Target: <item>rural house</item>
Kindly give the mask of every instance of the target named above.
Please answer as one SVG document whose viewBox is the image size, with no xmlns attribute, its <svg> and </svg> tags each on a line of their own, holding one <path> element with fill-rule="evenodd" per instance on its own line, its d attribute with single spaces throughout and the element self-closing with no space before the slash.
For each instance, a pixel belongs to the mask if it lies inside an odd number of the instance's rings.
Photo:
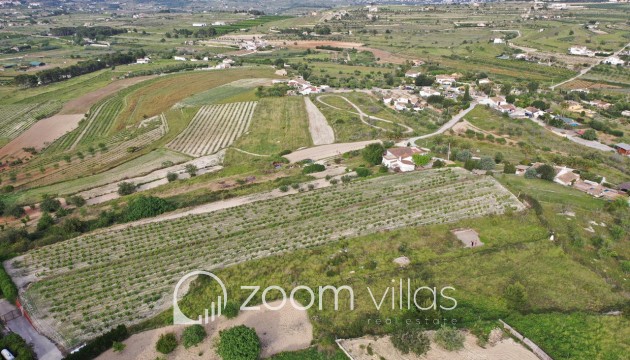
<svg viewBox="0 0 630 360">
<path fill-rule="evenodd" d="M 388 168 L 394 170 L 394 171 L 407 172 L 415 170 L 415 164 L 413 161 L 413 155 L 422 155 L 428 153 L 428 149 L 422 149 L 415 147 L 404 147 L 400 148 L 392 148 L 388 149 L 383 157 L 382 164 Z"/>
<path fill-rule="evenodd" d="M 630 156 L 630 145 L 625 143 L 619 143 L 614 146 L 619 154 L 627 156 Z"/>
</svg>

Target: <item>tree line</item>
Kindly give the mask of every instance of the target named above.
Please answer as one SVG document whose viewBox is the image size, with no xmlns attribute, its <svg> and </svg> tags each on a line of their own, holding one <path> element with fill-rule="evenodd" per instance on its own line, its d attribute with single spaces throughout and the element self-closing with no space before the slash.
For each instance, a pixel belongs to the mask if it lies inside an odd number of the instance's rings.
<svg viewBox="0 0 630 360">
<path fill-rule="evenodd" d="M 57 67 L 40 71 L 35 74 L 23 74 L 19 75 L 14 78 L 14 84 L 18 86 L 27 88 L 50 84 L 100 70 L 106 68 L 135 62 L 137 58 L 145 57 L 146 53 L 141 48 L 140 50 L 130 51 L 126 53 L 119 52 L 102 55 L 97 59 L 92 59 L 79 62 L 77 64 L 64 68 Z"/>
</svg>

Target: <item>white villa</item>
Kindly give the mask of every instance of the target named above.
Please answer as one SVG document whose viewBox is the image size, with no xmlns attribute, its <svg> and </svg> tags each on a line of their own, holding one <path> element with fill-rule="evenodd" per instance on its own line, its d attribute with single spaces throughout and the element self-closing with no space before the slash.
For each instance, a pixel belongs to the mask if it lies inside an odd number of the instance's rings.
<svg viewBox="0 0 630 360">
<path fill-rule="evenodd" d="M 603 64 L 614 65 L 612 66 L 620 65 L 624 65 L 625 63 L 625 61 L 616 56 L 611 56 L 602 61 Z"/>
<path fill-rule="evenodd" d="M 405 172 L 414 171 L 416 167 L 412 157 L 416 154 L 420 155 L 427 154 L 430 150 L 414 147 L 404 147 L 400 148 L 392 148 L 388 149 L 383 157 L 382 164 L 388 168 L 396 171 Z"/>
</svg>

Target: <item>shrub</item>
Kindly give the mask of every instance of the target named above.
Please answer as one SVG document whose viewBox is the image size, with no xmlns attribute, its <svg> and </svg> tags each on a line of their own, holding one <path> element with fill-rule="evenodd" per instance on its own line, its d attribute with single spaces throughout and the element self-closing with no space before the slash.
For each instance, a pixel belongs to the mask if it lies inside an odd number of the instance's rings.
<svg viewBox="0 0 630 360">
<path fill-rule="evenodd" d="M 527 297 L 525 288 L 519 281 L 508 285 L 505 290 L 503 296 L 507 303 L 508 307 L 513 310 L 525 310 L 527 302 Z"/>
<path fill-rule="evenodd" d="M 366 177 L 371 175 L 372 174 L 371 170 L 363 167 L 360 167 L 355 170 L 355 171 L 359 177 Z"/>
<path fill-rule="evenodd" d="M 168 182 L 172 182 L 178 179 L 178 174 L 173 172 L 168 172 L 166 176 Z"/>
<path fill-rule="evenodd" d="M 430 348 L 430 340 L 421 329 L 404 329 L 394 332 L 391 336 L 391 341 L 394 347 L 404 354 L 408 354 L 411 352 L 417 355 L 424 355 Z"/>
<path fill-rule="evenodd" d="M 50 196 L 45 196 L 40 204 L 40 207 L 43 212 L 54 212 L 60 209 L 61 207 L 61 203 L 56 199 Z"/>
<path fill-rule="evenodd" d="M 19 360 L 33 360 L 37 359 L 36 355 L 34 354 L 33 349 L 25 340 L 15 333 L 10 333 L 0 339 L 0 348 L 5 349 L 9 349 L 14 356 Z"/>
<path fill-rule="evenodd" d="M 189 164 L 185 166 L 185 170 L 191 177 L 195 177 L 197 175 L 198 169 L 194 164 Z"/>
<path fill-rule="evenodd" d="M 18 296 L 18 292 L 17 288 L 10 277 L 5 271 L 4 266 L 0 265 L 0 291 L 3 295 L 9 302 L 14 303 Z"/>
<path fill-rule="evenodd" d="M 482 157 L 478 165 L 480 169 L 485 170 L 492 170 L 494 169 L 496 165 L 495 160 L 490 157 Z"/>
<path fill-rule="evenodd" d="M 118 194 L 121 196 L 129 195 L 135 192 L 136 190 L 136 185 L 132 183 L 126 182 L 122 182 L 118 184 Z"/>
<path fill-rule="evenodd" d="M 537 172 L 535 168 L 528 168 L 525 172 L 524 176 L 525 178 L 530 179 L 537 178 L 538 173 Z"/>
<path fill-rule="evenodd" d="M 133 221 L 144 218 L 153 217 L 175 209 L 174 206 L 165 200 L 161 198 L 149 196 L 140 196 L 131 200 L 121 214 L 124 221 Z"/>
<path fill-rule="evenodd" d="M 229 301 L 225 304 L 225 308 L 223 311 L 223 315 L 224 315 L 229 319 L 235 318 L 239 314 L 240 310 L 240 306 L 235 302 Z"/>
<path fill-rule="evenodd" d="M 277 155 L 281 157 L 286 155 L 291 154 L 292 151 L 287 149 L 282 151 Z"/>
<path fill-rule="evenodd" d="M 304 174 L 308 174 L 318 172 L 324 171 L 325 170 L 325 166 L 320 164 L 309 164 L 303 168 L 303 172 Z"/>
<path fill-rule="evenodd" d="M 207 335 L 206 331 L 202 325 L 197 324 L 188 327 L 183 331 L 182 338 L 183 345 L 187 349 L 200 343 L 204 340 Z"/>
<path fill-rule="evenodd" d="M 156 350 L 163 354 L 168 354 L 172 352 L 178 345 L 176 337 L 174 333 L 167 333 L 161 335 L 156 344 Z"/>
<path fill-rule="evenodd" d="M 66 203 L 70 205 L 73 205 L 77 207 L 81 207 L 85 205 L 86 203 L 86 201 L 82 196 L 78 195 L 73 195 L 75 196 L 70 196 L 70 197 L 66 199 Z"/>
<path fill-rule="evenodd" d="M 286 192 L 290 189 L 289 188 L 287 185 L 283 185 L 279 187 L 279 190 L 282 192 Z"/>
<path fill-rule="evenodd" d="M 69 355 L 64 358 L 64 360 L 89 360 L 94 359 L 107 350 L 112 347 L 115 342 L 120 342 L 128 338 L 129 334 L 127 328 L 123 325 L 119 325 L 119 326 L 96 338 L 75 353 Z"/>
<path fill-rule="evenodd" d="M 5 215 L 13 216 L 14 218 L 18 219 L 25 215 L 25 211 L 23 207 L 18 205 L 12 205 L 5 210 Z"/>
<path fill-rule="evenodd" d="M 542 179 L 549 181 L 553 181 L 555 177 L 555 169 L 550 165 L 546 164 L 539 166 L 536 170 L 538 175 L 539 174 L 541 178 Z"/>
<path fill-rule="evenodd" d="M 504 171 L 502 171 L 506 174 L 515 174 L 516 172 L 516 166 L 508 162 L 507 161 L 504 165 Z"/>
<path fill-rule="evenodd" d="M 298 183 L 292 183 L 291 185 L 291 189 L 292 188 L 296 190 L 300 188 L 300 184 Z"/>
<path fill-rule="evenodd" d="M 372 143 L 374 144 L 370 144 L 363 149 L 361 154 L 365 161 L 373 165 L 379 165 L 382 161 L 382 156 L 385 150 L 381 144 L 377 143 Z"/>
<path fill-rule="evenodd" d="M 432 167 L 435 168 L 441 168 L 445 166 L 445 164 L 441 159 L 440 161 L 439 159 L 434 161 Z"/>
<path fill-rule="evenodd" d="M 471 159 L 472 157 L 472 155 L 469 150 L 462 150 L 458 152 L 457 151 L 456 160 L 463 162 L 467 162 L 466 161 Z"/>
<path fill-rule="evenodd" d="M 218 354 L 225 360 L 256 360 L 259 356 L 261 348 L 260 341 L 254 329 L 241 325 L 220 332 L 220 340 L 218 348 Z"/>
<path fill-rule="evenodd" d="M 418 166 L 424 166 L 428 164 L 431 160 L 431 155 L 427 154 L 423 155 L 417 154 L 413 154 L 412 157 L 414 164 Z"/>
<path fill-rule="evenodd" d="M 126 344 L 117 341 L 113 343 L 112 348 L 114 352 L 121 352 L 126 348 Z"/>
<path fill-rule="evenodd" d="M 437 330 L 434 337 L 434 341 L 440 346 L 445 349 L 449 351 L 455 351 L 463 348 L 464 344 L 465 336 L 458 330 L 454 328 L 443 325 L 440 329 Z"/>
<path fill-rule="evenodd" d="M 36 228 L 37 228 L 37 231 L 43 231 L 49 228 L 55 224 L 55 222 L 48 212 L 44 212 L 38 221 Z"/>
</svg>

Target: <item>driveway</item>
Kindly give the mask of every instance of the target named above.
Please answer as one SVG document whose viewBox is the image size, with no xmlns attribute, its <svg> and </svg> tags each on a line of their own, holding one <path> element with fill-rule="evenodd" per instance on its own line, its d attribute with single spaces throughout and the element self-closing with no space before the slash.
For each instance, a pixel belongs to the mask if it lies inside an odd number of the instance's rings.
<svg viewBox="0 0 630 360">
<path fill-rule="evenodd" d="M 39 360 L 59 360 L 63 358 L 62 354 L 58 348 L 49 339 L 37 332 L 26 318 L 21 316 L 8 322 L 6 326 L 13 332 L 21 336 L 27 343 L 32 344 L 35 352 Z M 4 299 L 0 300 L 0 301 L 0 311 L 3 314 L 16 309 L 17 308 Z"/>
</svg>

